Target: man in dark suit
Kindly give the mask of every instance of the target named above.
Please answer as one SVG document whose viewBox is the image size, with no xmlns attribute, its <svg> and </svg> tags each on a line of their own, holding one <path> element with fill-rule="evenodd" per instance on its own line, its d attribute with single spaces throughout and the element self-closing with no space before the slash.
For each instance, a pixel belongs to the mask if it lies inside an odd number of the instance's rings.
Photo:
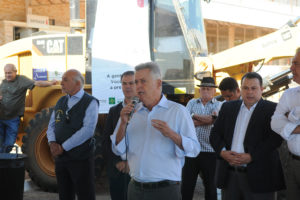
<svg viewBox="0 0 300 200">
<path fill-rule="evenodd" d="M 262 83 L 262 79 L 260 75 L 254 72 L 249 72 L 243 76 L 241 84 L 241 90 L 242 100 L 225 102 L 220 110 L 219 115 L 211 131 L 210 142 L 215 151 L 219 156 L 217 164 L 216 177 L 217 187 L 224 189 L 224 200 L 275 200 L 275 192 L 285 188 L 284 179 L 281 164 L 277 150 L 282 141 L 281 137 L 271 130 L 270 125 L 271 118 L 276 107 L 275 103 L 261 99 L 263 90 Z"/>
<path fill-rule="evenodd" d="M 118 156 L 113 153 L 111 149 L 111 144 L 110 135 L 113 134 L 115 128 L 119 119 L 122 108 L 126 105 L 132 102 L 132 98 L 136 95 L 134 71 L 125 71 L 121 76 L 122 89 L 124 96 L 124 101 L 110 108 L 108 116 L 106 121 L 106 125 L 104 131 L 104 146 L 108 160 L 108 173 L 110 188 L 110 194 L 112 200 L 122 200 L 127 199 L 127 192 L 128 184 L 130 180 L 129 171 L 127 161 L 125 161 L 125 157 Z"/>
</svg>

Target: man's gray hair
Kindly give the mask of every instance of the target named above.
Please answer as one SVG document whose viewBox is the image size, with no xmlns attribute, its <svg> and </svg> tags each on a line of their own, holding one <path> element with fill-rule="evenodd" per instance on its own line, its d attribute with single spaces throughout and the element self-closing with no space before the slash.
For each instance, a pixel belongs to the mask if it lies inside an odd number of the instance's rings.
<svg viewBox="0 0 300 200">
<path fill-rule="evenodd" d="M 73 78 L 74 81 L 79 81 L 80 83 L 81 89 L 83 87 L 84 83 L 84 77 L 83 76 L 78 70 L 74 69 L 69 69 L 71 70 L 67 70 L 72 72 L 76 74 L 75 75 Z"/>
<path fill-rule="evenodd" d="M 9 63 L 5 65 L 4 68 L 8 67 L 12 69 L 13 71 L 17 72 L 16 66 L 14 65 L 15 64 Z"/>
<path fill-rule="evenodd" d="M 162 77 L 161 79 L 161 74 L 158 64 L 154 62 L 148 62 L 140 64 L 135 67 L 135 71 L 137 71 L 145 69 L 149 69 L 154 80 L 155 79 L 160 79 L 161 81 Z"/>
</svg>

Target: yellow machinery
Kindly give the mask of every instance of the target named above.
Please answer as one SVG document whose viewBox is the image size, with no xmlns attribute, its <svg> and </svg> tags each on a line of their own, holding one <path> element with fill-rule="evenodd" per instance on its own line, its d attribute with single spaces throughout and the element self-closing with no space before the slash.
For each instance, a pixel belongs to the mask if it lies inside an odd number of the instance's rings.
<svg viewBox="0 0 300 200">
<path fill-rule="evenodd" d="M 300 47 L 300 28 L 298 25 L 300 21 L 300 16 L 293 21 L 290 21 L 281 28 L 274 32 L 264 36 L 226 50 L 208 57 L 197 57 L 196 60 L 195 70 L 199 77 L 206 71 L 213 75 L 218 83 L 226 76 L 230 76 L 240 80 L 244 73 L 252 71 L 255 66 L 259 66 L 262 67 L 267 62 L 283 58 L 290 58 L 295 55 L 296 49 Z M 264 81 L 264 96 L 267 97 L 287 87 L 292 77 L 289 70 L 287 70 L 271 77 L 267 77 Z"/>
<path fill-rule="evenodd" d="M 63 73 L 69 68 L 74 68 L 85 74 L 85 38 L 83 34 L 59 34 L 55 35 L 36 36 L 15 41 L 4 45 L 0 47 L 0 65 L 3 66 L 7 63 L 13 63 L 17 67 L 18 73 L 37 80 L 60 80 Z M 21 146 L 23 141 L 22 151 L 28 155 L 28 159 L 26 162 L 26 168 L 29 172 L 30 177 L 40 186 L 45 190 L 55 191 L 56 187 L 56 182 L 54 170 L 54 162 L 49 150 L 46 134 L 47 127 L 51 112 L 51 107 L 53 107 L 59 98 L 63 95 L 61 89 L 60 85 L 43 88 L 37 87 L 27 93 L 24 116 L 21 121 L 17 140 L 17 144 Z M 91 93 L 91 85 L 85 85 L 85 89 Z M 0 69 L 0 77 L 4 79 L 4 72 Z M 72 47 L 69 46 L 71 42 Z"/>
<path fill-rule="evenodd" d="M 148 6 L 145 10 L 150 13 L 143 16 L 149 17 L 149 45 L 151 60 L 158 62 L 162 68 L 163 76 L 163 91 L 169 98 L 184 104 L 191 98 L 198 95 L 195 86 L 198 82 L 192 76 L 197 72 L 202 76 L 211 74 L 218 80 L 226 76 L 232 76 L 238 79 L 246 72 L 252 71 L 253 66 L 262 61 L 267 61 L 282 57 L 292 57 L 299 46 L 300 30 L 296 22 L 288 24 L 281 29 L 271 34 L 217 54 L 207 57 L 207 46 L 202 16 L 198 13 L 201 9 L 200 0 L 191 1 L 165 0 L 149 1 L 148 5 L 141 4 L 144 1 L 139 1 L 138 8 Z M 58 34 L 52 35 L 35 36 L 11 42 L 0 47 L 0 67 L 7 63 L 14 63 L 17 67 L 18 73 L 37 80 L 50 80 L 55 79 L 60 80 L 62 73 L 71 68 L 76 69 L 86 76 L 86 60 L 87 54 L 85 34 Z M 26 101 L 25 113 L 20 126 L 17 144 L 22 145 L 23 152 L 27 154 L 26 168 L 33 181 L 44 190 L 51 191 L 56 191 L 56 181 L 54 169 L 54 162 L 47 143 L 46 132 L 52 108 L 62 94 L 60 85 L 44 88 L 36 87 L 27 94 Z M 269 83 L 270 94 L 278 90 L 290 80 L 281 82 L 286 73 L 278 77 L 274 77 Z M 123 47 L 121 42 L 114 45 L 113 41 L 118 38 L 105 38 L 103 42 L 112 39 L 111 43 L 106 43 L 112 46 L 114 52 Z M 103 127 L 106 114 L 99 114 L 99 127 Z M 93 86 L 85 84 L 85 88 L 89 93 Z M 0 77 L 4 78 L 3 72 L 0 68 Z M 113 70 L 104 65 L 106 71 Z M 92 47 L 95 49 L 102 45 L 100 44 Z M 102 155 L 96 155 L 96 158 L 102 158 Z M 107 0 L 106 5 L 112 2 Z M 100 98 L 100 107 L 103 105 Z M 113 7 L 119 4 L 113 3 Z M 112 57 L 118 57 L 114 53 Z M 127 40 L 124 44 L 129 44 Z M 186 11 L 194 11 L 189 13 Z M 121 0 L 120 3 L 126 0 Z"/>
</svg>

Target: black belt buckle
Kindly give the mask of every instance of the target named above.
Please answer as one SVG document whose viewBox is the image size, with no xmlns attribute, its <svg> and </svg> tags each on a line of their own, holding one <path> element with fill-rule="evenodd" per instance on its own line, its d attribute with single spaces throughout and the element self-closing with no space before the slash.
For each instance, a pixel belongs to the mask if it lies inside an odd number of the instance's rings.
<svg viewBox="0 0 300 200">
<path fill-rule="evenodd" d="M 180 184 L 180 182 L 178 181 L 170 181 L 168 180 L 156 182 L 144 182 L 146 183 L 135 181 L 133 178 L 132 180 L 133 184 L 141 189 L 154 189 L 166 187 L 172 185 Z"/>
<path fill-rule="evenodd" d="M 247 172 L 247 168 L 242 166 L 229 166 L 229 169 L 233 171 L 238 172 L 246 173 Z"/>
</svg>

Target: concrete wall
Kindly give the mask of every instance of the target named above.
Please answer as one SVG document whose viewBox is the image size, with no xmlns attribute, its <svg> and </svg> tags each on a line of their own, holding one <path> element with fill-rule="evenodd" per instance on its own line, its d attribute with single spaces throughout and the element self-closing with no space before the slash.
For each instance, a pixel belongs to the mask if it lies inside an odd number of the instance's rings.
<svg viewBox="0 0 300 200">
<path fill-rule="evenodd" d="M 0 0 L 0 45 L 2 45 L 13 40 L 13 34 L 14 27 L 27 27 L 26 20 L 26 13 L 27 13 L 26 9 L 25 0 Z M 55 26 L 49 26 L 49 31 L 66 31 L 69 24 L 69 3 L 63 3 L 66 1 L 51 1 L 54 2 L 53 4 L 49 4 L 50 1 L 38 0 L 40 1 L 30 0 L 31 4 L 28 5 L 29 11 L 32 15 L 36 15 L 47 16 L 51 19 L 55 19 Z M 85 0 L 80 0 L 80 18 L 83 19 L 85 18 Z M 45 30 L 44 28 L 39 30 Z"/>
<path fill-rule="evenodd" d="M 0 0 L 0 20 L 4 20 L 19 21 L 26 21 L 26 13 L 25 4 L 25 0 Z"/>
<path fill-rule="evenodd" d="M 4 21 L 0 21 L 0 45 L 2 45 L 8 42 L 13 41 L 13 27 L 11 22 Z"/>
<path fill-rule="evenodd" d="M 70 12 L 68 3 L 63 3 L 63 4 L 43 5 L 31 6 L 32 10 L 32 14 L 37 15 L 45 15 L 49 17 L 49 19 L 55 19 L 55 25 L 62 26 L 69 26 L 69 14 Z M 80 18 L 83 19 L 85 18 L 85 2 L 80 1 Z"/>
</svg>

